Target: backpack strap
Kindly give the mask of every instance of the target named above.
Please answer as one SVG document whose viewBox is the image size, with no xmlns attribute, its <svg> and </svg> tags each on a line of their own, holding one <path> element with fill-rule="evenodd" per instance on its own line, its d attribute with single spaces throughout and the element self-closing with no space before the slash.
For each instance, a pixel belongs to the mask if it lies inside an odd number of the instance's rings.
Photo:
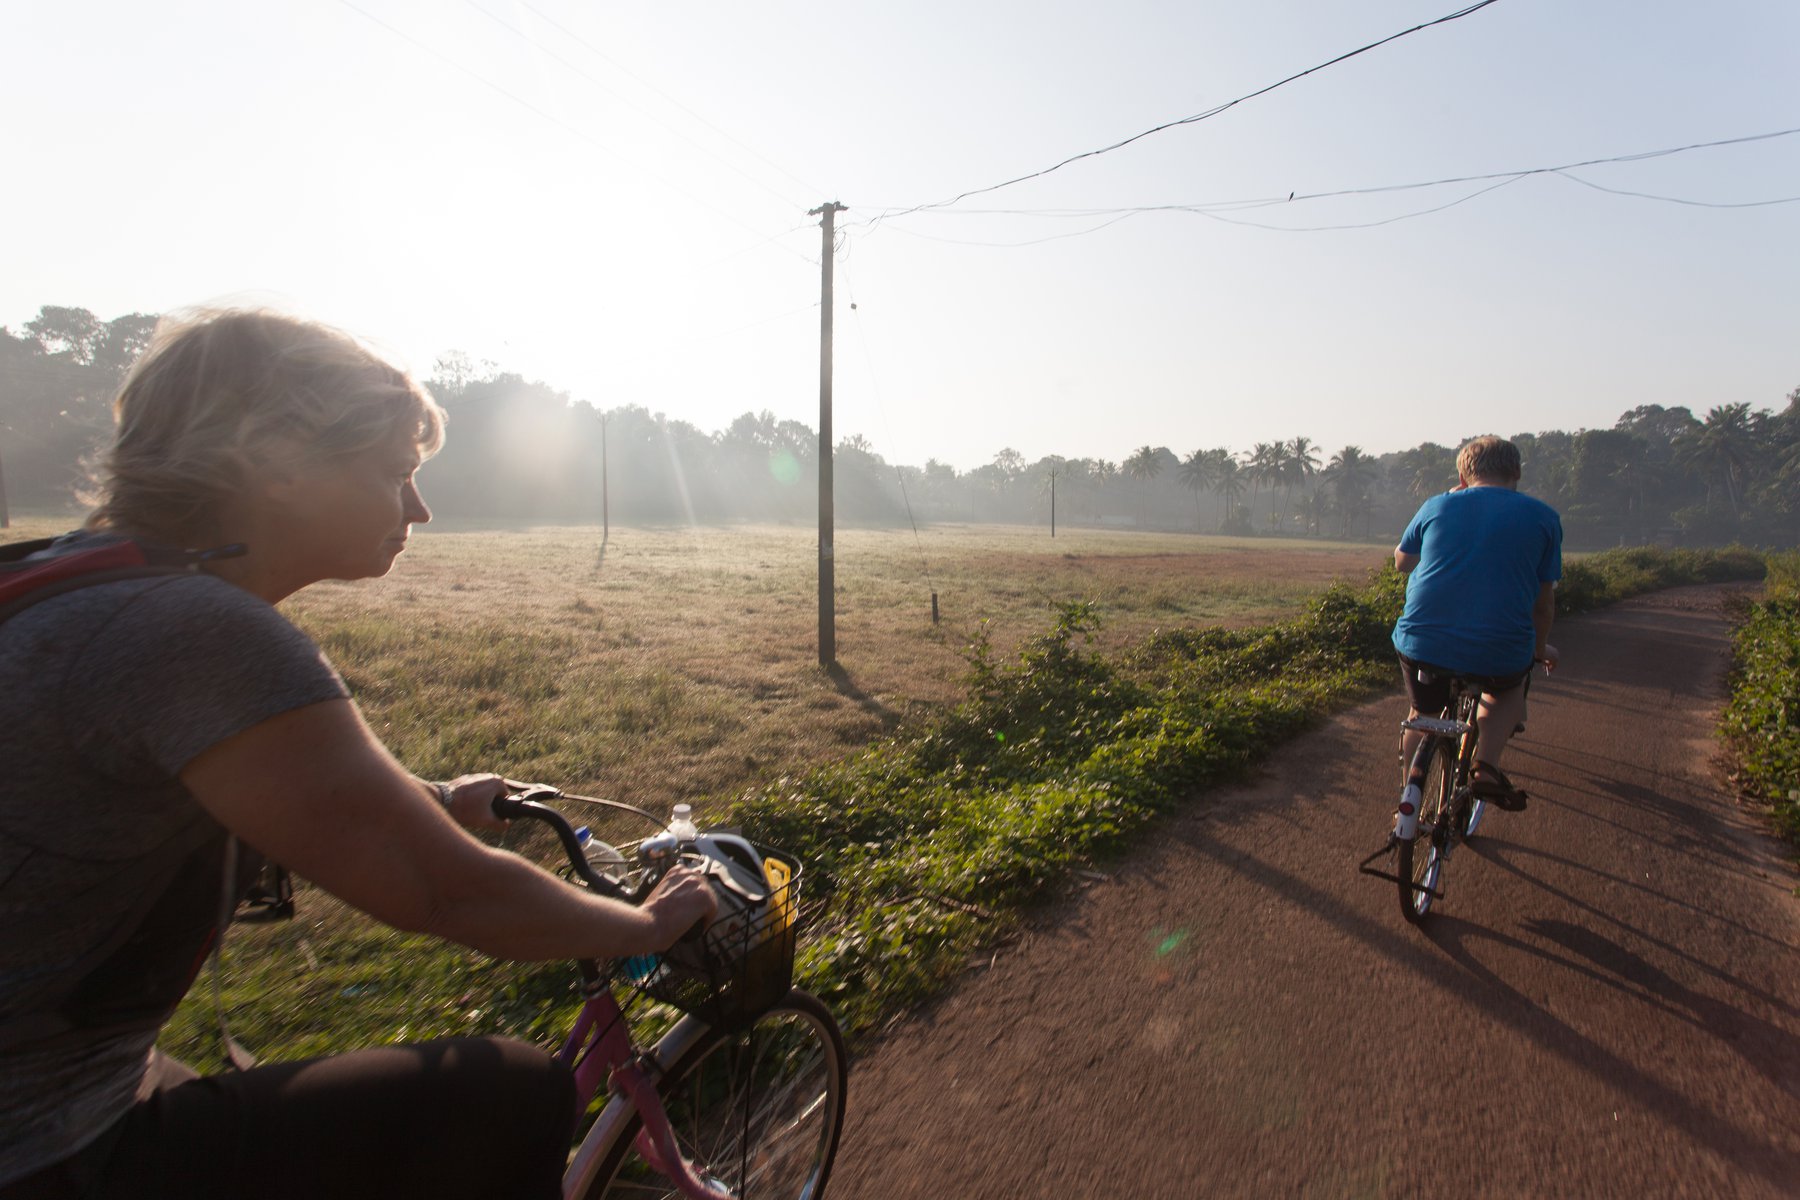
<svg viewBox="0 0 1800 1200">
<path fill-rule="evenodd" d="M 249 548 L 239 542 L 203 551 L 166 547 L 128 537 L 79 550 L 43 557 L 32 557 L 52 547 L 58 539 L 38 539 L 0 547 L 0 623 L 43 601 L 73 590 L 119 580 L 190 572 L 201 563 L 244 556 Z"/>
</svg>

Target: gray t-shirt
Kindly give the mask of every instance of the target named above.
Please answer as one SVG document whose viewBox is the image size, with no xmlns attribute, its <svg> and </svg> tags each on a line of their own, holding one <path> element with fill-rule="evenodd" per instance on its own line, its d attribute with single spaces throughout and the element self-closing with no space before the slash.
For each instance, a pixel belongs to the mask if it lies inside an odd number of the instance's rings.
<svg viewBox="0 0 1800 1200">
<path fill-rule="evenodd" d="M 82 1149 L 132 1104 L 156 1030 L 58 1036 L 34 1045 L 33 1028 L 88 963 L 95 961 L 145 909 L 144 895 L 170 886 L 190 854 L 221 833 L 181 784 L 178 773 L 205 749 L 283 712 L 348 695 L 342 681 L 313 642 L 264 601 L 211 575 L 183 574 L 94 585 L 43 601 L 0 625 L 0 949 L 0 1185 Z"/>
</svg>

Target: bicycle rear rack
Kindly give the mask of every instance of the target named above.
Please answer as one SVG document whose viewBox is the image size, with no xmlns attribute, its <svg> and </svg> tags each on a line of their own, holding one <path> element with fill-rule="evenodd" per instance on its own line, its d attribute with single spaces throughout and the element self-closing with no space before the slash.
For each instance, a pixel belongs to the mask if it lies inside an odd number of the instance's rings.
<svg viewBox="0 0 1800 1200">
<path fill-rule="evenodd" d="M 1473 723 L 1447 718 L 1425 716 L 1421 715 L 1409 718 L 1402 722 L 1402 728 L 1420 732 L 1450 737 L 1460 737 L 1474 729 Z"/>
</svg>

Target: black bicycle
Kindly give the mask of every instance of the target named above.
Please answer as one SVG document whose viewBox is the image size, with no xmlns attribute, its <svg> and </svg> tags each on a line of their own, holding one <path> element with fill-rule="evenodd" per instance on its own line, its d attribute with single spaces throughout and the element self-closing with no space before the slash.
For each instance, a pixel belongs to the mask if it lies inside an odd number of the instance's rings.
<svg viewBox="0 0 1800 1200">
<path fill-rule="evenodd" d="M 1477 833 L 1489 803 L 1473 786 L 1478 738 L 1477 718 L 1484 681 L 1449 672 L 1450 700 L 1440 714 L 1412 716 L 1402 723 L 1401 755 L 1408 731 L 1422 734 L 1403 778 L 1407 779 L 1387 842 L 1360 864 L 1360 871 L 1397 883 L 1402 914 L 1411 924 L 1423 921 L 1442 894 L 1444 868 L 1456 845 Z M 1372 865 L 1386 855 L 1393 870 L 1384 870 Z M 1432 682 L 1422 669 L 1421 682 Z M 1529 673 L 1522 686 L 1529 690 Z"/>
</svg>

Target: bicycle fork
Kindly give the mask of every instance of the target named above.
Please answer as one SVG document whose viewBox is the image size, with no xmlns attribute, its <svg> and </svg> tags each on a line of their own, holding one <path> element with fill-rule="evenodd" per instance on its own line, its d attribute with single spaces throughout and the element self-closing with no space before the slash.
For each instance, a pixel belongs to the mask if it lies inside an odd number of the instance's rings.
<svg viewBox="0 0 1800 1200">
<path fill-rule="evenodd" d="M 634 1143 L 639 1153 L 652 1168 L 675 1184 L 682 1193 L 693 1200 L 734 1200 L 734 1194 L 715 1180 L 701 1178 L 690 1161 L 681 1153 L 655 1085 L 651 1081 L 640 1059 L 629 1062 L 615 1069 L 609 1078 L 613 1087 L 637 1108 L 641 1121 Z"/>
<path fill-rule="evenodd" d="M 611 993 L 596 979 L 588 988 L 588 1001 L 556 1058 L 574 1073 L 579 1096 L 597 1095 L 601 1078 L 639 1114 L 640 1128 L 633 1142 L 642 1158 L 690 1200 L 735 1200 L 734 1194 L 716 1181 L 703 1178 L 681 1152 L 655 1084 L 664 1069 L 660 1063 L 634 1050 L 620 1008 Z M 569 1173 L 586 1184 L 596 1165 L 595 1156 L 609 1143 L 592 1135 L 600 1129 L 599 1122 L 576 1153 Z M 601 1118 L 602 1123 L 615 1112 L 610 1105 Z"/>
</svg>

